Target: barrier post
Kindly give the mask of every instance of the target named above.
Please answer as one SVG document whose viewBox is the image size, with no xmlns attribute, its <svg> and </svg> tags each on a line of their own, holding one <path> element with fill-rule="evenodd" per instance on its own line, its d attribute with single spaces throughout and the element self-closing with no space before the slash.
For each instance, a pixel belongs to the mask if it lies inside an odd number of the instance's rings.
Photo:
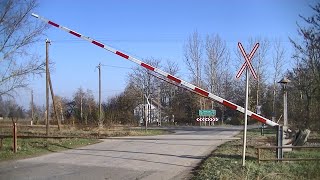
<svg viewBox="0 0 320 180">
<path fill-rule="evenodd" d="M 260 152 L 261 154 L 260 148 L 257 148 L 258 158 L 258 162 L 260 165 Z"/>
<path fill-rule="evenodd" d="M 17 124 L 15 123 L 13 123 L 13 152 L 16 153 L 17 151 Z"/>
<path fill-rule="evenodd" d="M 277 131 L 276 137 L 277 139 L 277 146 L 278 146 L 276 150 L 276 155 L 277 159 L 282 159 L 283 157 L 283 147 L 282 149 L 283 143 L 283 126 L 279 125 L 277 127 L 276 125 Z"/>
</svg>

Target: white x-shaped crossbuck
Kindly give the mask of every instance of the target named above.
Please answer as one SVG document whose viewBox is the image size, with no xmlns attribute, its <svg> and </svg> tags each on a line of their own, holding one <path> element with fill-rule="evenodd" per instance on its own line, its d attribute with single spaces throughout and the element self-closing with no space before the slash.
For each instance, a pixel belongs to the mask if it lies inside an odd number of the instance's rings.
<svg viewBox="0 0 320 180">
<path fill-rule="evenodd" d="M 244 64 L 242 66 L 238 72 L 236 76 L 236 78 L 239 78 L 243 72 L 246 67 L 248 67 L 251 73 L 256 80 L 257 78 L 257 76 L 252 66 L 251 62 L 250 62 L 259 46 L 259 43 L 256 43 L 253 49 L 249 55 L 247 55 L 241 43 L 239 41 L 238 46 L 245 60 Z"/>
</svg>

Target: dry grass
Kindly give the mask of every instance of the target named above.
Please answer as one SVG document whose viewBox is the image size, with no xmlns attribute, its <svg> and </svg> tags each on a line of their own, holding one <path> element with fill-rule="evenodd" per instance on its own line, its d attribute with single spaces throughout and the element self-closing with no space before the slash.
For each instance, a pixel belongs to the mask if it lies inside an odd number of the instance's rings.
<svg viewBox="0 0 320 180">
<path fill-rule="evenodd" d="M 112 126 L 108 127 L 100 128 L 94 126 L 74 125 L 76 126 L 68 125 L 62 125 L 60 132 L 57 125 L 50 125 L 49 132 L 49 136 L 56 137 L 71 137 L 94 138 L 103 138 L 119 136 L 133 136 L 156 135 L 165 134 L 169 132 L 162 130 L 151 130 L 145 131 L 144 129 L 136 128 L 132 128 L 128 126 Z M 18 123 L 18 136 L 46 136 L 46 125 L 27 125 Z M 1 123 L 0 128 L 0 135 L 12 135 L 12 124 L 2 125 Z"/>
</svg>

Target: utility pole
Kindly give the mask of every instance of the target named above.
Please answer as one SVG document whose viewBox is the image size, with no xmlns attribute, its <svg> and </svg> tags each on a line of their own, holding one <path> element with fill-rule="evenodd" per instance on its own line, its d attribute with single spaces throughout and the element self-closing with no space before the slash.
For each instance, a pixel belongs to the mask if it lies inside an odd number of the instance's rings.
<svg viewBox="0 0 320 180">
<path fill-rule="evenodd" d="M 144 92 L 143 97 L 144 97 L 143 102 L 144 115 L 145 127 L 145 131 L 147 131 L 148 122 L 149 118 L 148 113 L 149 100 L 147 99 L 149 99 L 149 95 L 147 90 L 145 86 L 144 88 Z"/>
<path fill-rule="evenodd" d="M 274 79 L 273 90 L 273 96 L 272 111 L 272 121 L 274 121 L 275 123 L 276 119 L 275 107 L 276 95 L 276 83 Z"/>
<path fill-rule="evenodd" d="M 49 83 L 51 95 L 53 104 L 54 114 L 56 119 L 58 123 L 58 129 L 60 132 L 61 128 L 60 126 L 61 122 L 60 124 L 60 119 L 58 117 L 56 108 L 56 104 L 54 98 L 55 97 L 54 94 L 52 86 L 51 75 L 50 76 L 50 72 L 48 69 L 49 79 Z"/>
<path fill-rule="evenodd" d="M 99 63 L 99 65 L 97 67 L 99 71 L 99 128 L 103 127 L 102 126 L 102 119 L 101 115 L 102 117 L 101 110 L 101 63 Z"/>
<path fill-rule="evenodd" d="M 34 119 L 34 108 L 33 95 L 33 90 L 31 90 L 31 125 L 33 125 Z"/>
<path fill-rule="evenodd" d="M 81 91 L 80 98 L 80 113 L 81 123 L 83 119 L 83 94 Z"/>
<path fill-rule="evenodd" d="M 49 66 L 48 68 L 49 62 L 49 51 L 48 53 L 49 49 L 50 42 L 47 38 L 46 40 L 46 134 L 48 137 L 49 133 Z"/>
<path fill-rule="evenodd" d="M 158 88 L 158 110 L 159 108 L 158 115 L 158 126 L 161 126 L 161 87 L 159 83 Z"/>
<path fill-rule="evenodd" d="M 144 104 L 144 115 L 145 119 L 144 117 L 145 121 L 145 131 L 147 131 L 148 117 L 148 105 L 146 104 Z M 147 100 L 147 97 L 146 98 Z"/>
<path fill-rule="evenodd" d="M 60 100 L 59 104 L 60 102 L 60 111 L 61 117 L 61 121 L 64 122 L 64 117 L 63 113 L 62 102 Z"/>
<path fill-rule="evenodd" d="M 150 93 L 150 75 L 148 72 L 147 77 L 147 85 L 145 85 L 144 90 L 145 102 L 148 104 L 144 104 L 145 111 L 144 115 L 145 113 L 145 131 L 147 131 L 148 123 L 149 119 L 150 120 L 149 116 L 150 118 L 150 112 L 149 108 L 150 102 L 149 103 Z"/>
</svg>

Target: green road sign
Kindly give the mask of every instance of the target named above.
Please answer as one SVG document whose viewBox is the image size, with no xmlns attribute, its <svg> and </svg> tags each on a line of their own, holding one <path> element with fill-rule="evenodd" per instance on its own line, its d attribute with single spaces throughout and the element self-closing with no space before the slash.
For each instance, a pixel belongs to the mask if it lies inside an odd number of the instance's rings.
<svg viewBox="0 0 320 180">
<path fill-rule="evenodd" d="M 216 110 L 199 110 L 199 116 L 215 116 L 216 114 Z"/>
</svg>

